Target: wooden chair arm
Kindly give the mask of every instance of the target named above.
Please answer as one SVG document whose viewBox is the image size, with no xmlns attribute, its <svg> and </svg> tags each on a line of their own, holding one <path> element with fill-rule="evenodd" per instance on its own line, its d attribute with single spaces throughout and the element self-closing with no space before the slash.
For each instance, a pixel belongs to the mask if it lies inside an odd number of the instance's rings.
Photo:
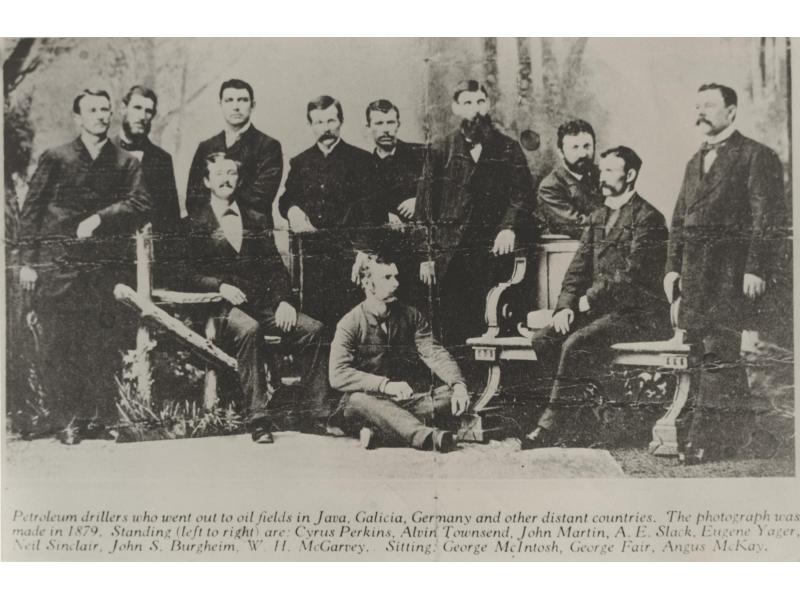
<svg viewBox="0 0 800 600">
<path fill-rule="evenodd" d="M 217 292 L 182 292 L 163 289 L 157 289 L 152 291 L 152 298 L 156 303 L 171 304 L 200 304 L 217 303 L 223 300 L 222 296 Z"/>
</svg>

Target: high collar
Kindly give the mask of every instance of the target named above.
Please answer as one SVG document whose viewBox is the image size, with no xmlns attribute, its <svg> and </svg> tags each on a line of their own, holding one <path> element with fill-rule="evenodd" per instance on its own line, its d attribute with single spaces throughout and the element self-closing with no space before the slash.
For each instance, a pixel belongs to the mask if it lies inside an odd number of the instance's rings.
<svg viewBox="0 0 800 600">
<path fill-rule="evenodd" d="M 319 143 L 316 144 L 317 147 L 323 155 L 324 157 L 328 157 L 338 147 L 342 140 L 340 136 L 333 145 L 328 148 Z"/>
<path fill-rule="evenodd" d="M 218 220 L 221 220 L 224 213 L 229 210 L 232 210 L 236 215 L 241 217 L 241 212 L 235 200 L 229 203 L 228 201 L 218 198 L 212 194 L 210 200 L 210 205 L 214 213 Z"/>
<path fill-rule="evenodd" d="M 244 126 L 238 130 L 234 130 L 226 126 L 223 130 L 223 134 L 225 139 L 226 145 L 229 148 L 235 144 L 252 126 L 252 121 L 248 120 Z"/>
<path fill-rule="evenodd" d="M 710 145 L 714 145 L 719 144 L 729 139 L 737 130 L 734 122 L 733 122 L 723 130 L 717 134 L 712 136 L 706 136 L 704 141 Z"/>
<path fill-rule="evenodd" d="M 619 210 L 629 202 L 636 192 L 634 188 L 618 196 L 612 197 L 610 196 L 605 198 L 604 202 L 605 206 L 613 210 Z"/>
<path fill-rule="evenodd" d="M 380 302 L 371 297 L 367 297 L 362 303 L 362 308 L 369 322 L 374 325 L 378 325 L 389 318 L 393 311 L 393 306 L 397 301 L 386 303 Z"/>
<path fill-rule="evenodd" d="M 99 142 L 95 136 L 89 135 L 82 131 L 80 134 L 79 139 L 82 144 L 94 161 L 97 158 L 108 141 L 108 137 L 106 136 Z"/>
</svg>

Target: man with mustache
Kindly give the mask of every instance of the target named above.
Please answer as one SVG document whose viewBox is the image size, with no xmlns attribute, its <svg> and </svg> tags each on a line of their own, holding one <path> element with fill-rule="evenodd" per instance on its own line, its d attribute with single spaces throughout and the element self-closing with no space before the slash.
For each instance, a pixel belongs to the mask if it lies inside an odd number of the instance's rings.
<svg viewBox="0 0 800 600">
<path fill-rule="evenodd" d="M 256 105 L 252 85 L 239 79 L 230 79 L 221 84 L 219 93 L 220 107 L 225 123 L 223 131 L 199 144 L 190 169 L 187 191 L 186 206 L 189 215 L 209 200 L 203 181 L 205 158 L 211 154 L 221 152 L 225 153 L 241 164 L 239 189 L 237 193 L 240 204 L 265 216 L 269 230 L 274 227 L 272 209 L 281 182 L 283 171 L 283 156 L 280 142 L 257 129 L 252 123 L 251 117 Z"/>
<path fill-rule="evenodd" d="M 455 361 L 433 336 L 429 322 L 420 311 L 397 300 L 398 268 L 389 251 L 381 248 L 361 263 L 359 277 L 366 298 L 340 320 L 331 347 L 329 370 L 331 386 L 344 393 L 337 413 L 356 431 L 361 425 L 361 443 L 366 448 L 374 448 L 377 434 L 391 441 L 398 441 L 417 449 L 445 452 L 455 449 L 454 436 L 449 430 L 454 424 L 454 418 L 464 413 L 470 403 L 465 381 Z M 444 385 L 432 388 L 432 374 L 443 381 Z"/>
<path fill-rule="evenodd" d="M 366 126 L 376 146 L 372 152 L 377 199 L 374 206 L 380 212 L 374 217 L 377 223 L 391 223 L 391 227 L 375 232 L 376 243 L 385 243 L 394 247 L 399 263 L 401 285 L 400 292 L 404 301 L 420 308 L 427 304 L 428 289 L 420 283 L 417 271 L 421 259 L 419 255 L 425 253 L 425 236 L 414 227 L 403 227 L 398 225 L 412 222 L 416 211 L 416 196 L 425 157 L 425 145 L 403 141 L 398 138 L 398 131 L 401 125 L 399 108 L 389 100 L 380 99 L 372 102 L 366 107 Z M 355 266 L 353 275 L 356 279 L 359 266 Z"/>
<path fill-rule="evenodd" d="M 303 268 L 304 272 L 303 307 L 308 313 L 332 327 L 353 304 L 359 294 L 351 279 L 356 251 L 365 249 L 368 244 L 366 226 L 377 226 L 372 156 L 366 151 L 349 144 L 342 139 L 343 110 L 339 101 L 329 96 L 319 96 L 308 103 L 306 112 L 309 127 L 315 141 L 311 147 L 292 158 L 284 192 L 279 201 L 280 214 L 289 221 L 290 228 L 294 233 L 314 234 L 303 236 Z"/>
<path fill-rule="evenodd" d="M 531 341 L 537 357 L 536 370 L 547 378 L 555 374 L 548 405 L 535 428 L 522 442 L 527 447 L 540 447 L 554 444 L 563 421 L 563 408 L 580 403 L 586 380 L 607 374 L 611 358 L 610 345 L 620 342 L 663 338 L 669 331 L 668 306 L 661 296 L 659 267 L 666 258 L 667 227 L 663 215 L 634 190 L 642 162 L 637 153 L 624 145 L 603 152 L 600 164 L 600 181 L 606 205 L 592 212 L 583 233 L 579 248 L 569 267 L 549 326 L 535 333 Z"/>
<path fill-rule="evenodd" d="M 444 139 L 434 142 L 428 150 L 417 197 L 418 221 L 431 227 L 436 256 L 419 264 L 420 280 L 428 286 L 438 281 L 441 325 L 446 347 L 464 346 L 466 338 L 483 333 L 486 292 L 501 278 L 506 263 L 495 258 L 511 254 L 519 243 L 520 224 L 531 217 L 534 209 L 533 183 L 526 159 L 518 143 L 500 132 L 492 125 L 488 93 L 483 85 L 474 80 L 466 80 L 455 86 L 451 107 L 454 114 L 461 119 L 458 129 Z"/>
<path fill-rule="evenodd" d="M 288 275 L 272 238 L 267 232 L 268 223 L 263 214 L 238 204 L 238 163 L 221 152 L 207 156 L 203 181 L 210 199 L 190 216 L 192 234 L 187 243 L 185 258 L 191 267 L 185 275 L 184 287 L 192 291 L 219 292 L 226 301 L 226 313 L 218 322 L 219 342 L 224 349 L 231 349 L 237 361 L 239 381 L 249 409 L 247 421 L 253 440 L 258 443 L 273 443 L 272 424 L 268 403 L 263 334 L 280 335 L 301 363 L 305 392 L 304 418 L 311 432 L 317 421 L 325 422 L 328 416 L 327 395 L 327 377 L 324 353 L 322 349 L 322 324 L 297 310 Z"/>
<path fill-rule="evenodd" d="M 688 163 L 673 216 L 663 287 L 669 301 L 681 295 L 679 322 L 701 361 L 698 390 L 687 440 L 679 455 L 680 462 L 690 465 L 730 454 L 747 442 L 752 415 L 746 373 L 740 357 L 742 329 L 749 329 L 748 313 L 765 290 L 775 269 L 776 248 L 780 241 L 779 227 L 783 211 L 783 179 L 781 162 L 773 150 L 739 133 L 735 124 L 739 102 L 735 90 L 725 85 L 709 83 L 698 88 L 696 106 L 696 125 L 706 139 Z"/>
<path fill-rule="evenodd" d="M 143 183 L 141 165 L 135 157 L 111 143 L 108 134 L 112 113 L 109 93 L 103 90 L 85 90 L 74 99 L 72 107 L 79 135 L 73 142 L 45 151 L 39 159 L 21 214 L 21 260 L 20 281 L 23 289 L 36 292 L 34 304 L 42 329 L 42 357 L 45 390 L 53 406 L 54 420 L 63 427 L 72 422 L 80 435 L 103 430 L 93 427 L 93 418 L 113 418 L 117 393 L 114 377 L 121 364 L 119 360 L 119 331 L 125 317 L 113 296 L 113 286 L 120 282 L 132 283 L 129 253 L 131 237 L 136 227 L 150 220 L 151 200 Z"/>
<path fill-rule="evenodd" d="M 595 152 L 595 134 L 591 124 L 582 120 L 571 120 L 560 125 L 557 132 L 557 141 L 561 162 L 540 183 L 537 195 L 537 216 L 544 226 L 546 233 L 565 235 L 579 240 L 583 228 L 587 223 L 592 212 L 602 205 L 602 195 L 599 188 L 597 168 L 594 162 Z"/>
<path fill-rule="evenodd" d="M 158 99 L 154 91 L 142 85 L 133 85 L 123 98 L 122 129 L 114 141 L 118 146 L 134 155 L 141 162 L 144 183 L 153 203 L 151 222 L 155 234 L 166 233 L 176 230 L 181 223 L 181 213 L 171 155 L 148 139 L 152 123 L 157 113 Z"/>
</svg>

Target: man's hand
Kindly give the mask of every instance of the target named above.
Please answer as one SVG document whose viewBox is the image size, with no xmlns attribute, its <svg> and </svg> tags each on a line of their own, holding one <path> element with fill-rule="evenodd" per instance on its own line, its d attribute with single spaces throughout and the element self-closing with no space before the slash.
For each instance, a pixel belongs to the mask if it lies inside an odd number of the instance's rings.
<svg viewBox="0 0 800 600">
<path fill-rule="evenodd" d="M 37 272 L 33 268 L 26 266 L 22 266 L 19 273 L 19 279 L 22 289 L 26 291 L 32 291 L 35 287 L 38 276 Z"/>
<path fill-rule="evenodd" d="M 435 265 L 434 261 L 427 261 L 420 264 L 420 270 L 419 275 L 421 282 L 427 285 L 433 285 L 435 282 Z"/>
<path fill-rule="evenodd" d="M 459 416 L 467 410 L 470 401 L 468 391 L 466 387 L 463 383 L 456 383 L 453 387 L 453 392 L 451 398 L 451 408 L 453 416 Z"/>
<path fill-rule="evenodd" d="M 399 214 L 406 219 L 410 219 L 415 215 L 416 199 L 417 198 L 413 197 L 405 200 L 399 204 L 397 210 Z"/>
<path fill-rule="evenodd" d="M 571 309 L 562 309 L 553 315 L 551 324 L 558 333 L 562 334 L 566 334 L 570 331 L 570 326 L 574 319 L 574 311 Z"/>
<path fill-rule="evenodd" d="M 287 332 L 291 331 L 295 326 L 297 322 L 297 311 L 292 305 L 285 301 L 281 301 L 275 312 L 275 318 L 276 324 L 282 331 Z"/>
<path fill-rule="evenodd" d="M 510 229 L 504 229 L 497 234 L 493 247 L 491 251 L 495 256 L 501 256 L 513 252 L 515 243 L 515 232 Z"/>
<path fill-rule="evenodd" d="M 291 230 L 298 233 L 307 232 L 313 232 L 317 230 L 310 222 L 305 212 L 297 206 L 293 206 L 287 211 L 287 216 Z"/>
<path fill-rule="evenodd" d="M 370 257 L 365 252 L 358 251 L 355 258 L 351 271 L 351 280 L 354 284 L 358 284 L 360 279 L 360 272 L 362 267 L 366 264 Z"/>
<path fill-rule="evenodd" d="M 582 312 L 587 312 L 590 310 L 590 306 L 587 295 L 583 295 L 579 300 L 579 304 L 578 306 L 579 312 L 584 313 Z"/>
<path fill-rule="evenodd" d="M 96 229 L 101 223 L 100 215 L 94 214 L 79 223 L 76 234 L 78 239 L 83 239 L 91 237 Z"/>
<path fill-rule="evenodd" d="M 743 281 L 743 291 L 746 296 L 751 299 L 755 299 L 763 294 L 766 288 L 766 282 L 761 278 L 753 274 L 745 273 Z"/>
<path fill-rule="evenodd" d="M 220 285 L 219 291 L 223 298 L 231 304 L 237 306 L 246 302 L 248 297 L 238 287 L 224 283 Z"/>
<path fill-rule="evenodd" d="M 676 298 L 674 298 L 674 290 L 675 282 L 677 281 L 680 287 L 680 273 L 672 271 L 666 274 L 663 281 L 663 287 L 665 294 L 667 298 L 670 303 L 674 302 Z"/>
<path fill-rule="evenodd" d="M 397 400 L 404 400 L 409 398 L 413 395 L 413 390 L 407 382 L 390 382 L 386 384 L 384 390 L 385 394 L 393 397 Z"/>
</svg>

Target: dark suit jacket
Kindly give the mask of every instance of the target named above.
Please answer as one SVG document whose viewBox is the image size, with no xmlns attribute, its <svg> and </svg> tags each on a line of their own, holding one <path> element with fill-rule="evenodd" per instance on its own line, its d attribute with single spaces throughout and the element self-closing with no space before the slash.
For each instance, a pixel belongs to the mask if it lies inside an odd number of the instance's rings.
<svg viewBox="0 0 800 600">
<path fill-rule="evenodd" d="M 375 150 L 372 155 L 375 180 L 379 202 L 374 204 L 381 206 L 381 213 L 376 220 L 381 223 L 388 223 L 388 213 L 398 214 L 402 220 L 407 221 L 397 211 L 399 204 L 410 198 L 416 197 L 424 163 L 426 148 L 424 144 L 410 143 L 398 140 L 394 154 L 381 159 Z"/>
<path fill-rule="evenodd" d="M 267 226 L 267 220 L 262 214 L 240 206 L 243 229 L 243 242 L 239 253 L 230 244 L 224 234 L 210 204 L 206 203 L 189 217 L 191 230 L 182 254 L 185 265 L 176 266 L 186 272 L 181 287 L 187 291 L 218 292 L 221 284 L 225 283 L 238 287 L 248 298 L 248 302 L 242 307 L 246 312 L 248 304 L 259 308 L 264 307 L 275 310 L 282 300 L 288 302 L 297 308 L 299 305 L 293 295 L 287 271 L 275 246 L 271 231 Z"/>
<path fill-rule="evenodd" d="M 437 275 L 443 277 L 454 251 L 458 248 L 484 249 L 487 253 L 498 231 L 505 229 L 519 229 L 519 225 L 532 216 L 535 203 L 532 178 L 524 155 L 518 143 L 494 129 L 484 144 L 479 159 L 475 164 L 470 154 L 470 147 L 461 133 L 457 132 L 434 144 L 428 150 L 417 196 L 418 219 L 423 223 L 437 226 L 433 236 L 434 250 L 437 255 Z"/>
<path fill-rule="evenodd" d="M 316 144 L 291 159 L 285 190 L 279 201 L 279 209 L 282 216 L 287 217 L 288 210 L 293 206 L 297 206 L 305 212 L 313 226 L 318 229 L 339 229 L 371 224 L 376 213 L 373 206 L 375 189 L 372 156 L 366 151 L 341 140 L 326 158 Z"/>
<path fill-rule="evenodd" d="M 593 314 L 617 313 L 635 318 L 647 315 L 658 315 L 662 319 L 666 319 L 668 308 L 662 289 L 662 273 L 659 267 L 665 259 L 668 234 L 664 217 L 660 212 L 635 193 L 620 210 L 618 218 L 606 236 L 605 226 L 612 210 L 604 206 L 593 212 L 582 236 L 579 248 L 570 265 L 562 284 L 562 288 L 555 310 L 570 308 L 577 313 L 580 296 L 586 295 Z"/>
<path fill-rule="evenodd" d="M 547 233 L 565 235 L 576 239 L 580 238 L 583 228 L 587 223 L 592 212 L 603 205 L 603 197 L 600 191 L 596 172 L 588 174 L 579 180 L 562 165 L 558 166 L 541 181 L 537 194 L 537 216 Z"/>
<path fill-rule="evenodd" d="M 774 151 L 736 132 L 717 150 L 718 154 L 708 173 L 702 174 L 702 155 L 699 150 L 687 164 L 681 189 L 673 216 L 666 270 L 681 273 L 682 297 L 679 323 L 683 328 L 696 329 L 706 326 L 731 327 L 740 330 L 744 327 L 746 304 L 742 289 L 744 273 L 751 273 L 766 280 L 770 274 L 776 246 L 780 241 L 778 232 L 783 210 L 783 189 L 782 166 Z"/>
<path fill-rule="evenodd" d="M 191 215 L 197 208 L 208 203 L 209 199 L 208 191 L 203 182 L 206 156 L 220 151 L 241 163 L 237 195 L 239 205 L 264 215 L 269 229 L 274 227 L 272 216 L 272 206 L 281 182 L 283 171 L 283 156 L 280 142 L 261 132 L 252 125 L 230 148 L 226 147 L 225 134 L 222 132 L 200 143 L 195 153 L 190 170 L 187 189 L 187 212 Z"/>
<path fill-rule="evenodd" d="M 97 159 L 93 161 L 81 138 L 73 142 L 45 151 L 40 158 L 29 187 L 21 218 L 21 232 L 24 242 L 22 262 L 46 273 L 39 285 L 40 294 L 55 296 L 67 291 L 80 271 L 96 271 L 127 254 L 129 237 L 138 226 L 149 220 L 152 203 L 143 183 L 141 166 L 138 160 L 109 141 L 104 145 Z M 76 236 L 78 223 L 95 214 L 100 215 L 101 223 L 91 238 L 78 242 Z"/>
<path fill-rule="evenodd" d="M 392 305 L 386 323 L 386 332 L 382 328 L 376 317 L 368 311 L 364 302 L 360 303 L 339 321 L 331 348 L 329 366 L 330 383 L 333 388 L 343 392 L 378 392 L 384 380 L 406 381 L 416 389 L 429 389 L 432 383 L 431 372 L 451 387 L 456 383 L 465 381 L 453 357 L 434 338 L 428 321 L 419 310 L 396 301 Z"/>
<path fill-rule="evenodd" d="M 170 154 L 146 138 L 142 148 L 143 153 L 141 162 L 144 184 L 151 198 L 153 206 L 151 216 L 151 222 L 155 233 L 169 232 L 174 230 L 180 225 L 181 219 L 180 207 L 172 158 Z M 114 143 L 120 146 L 120 138 L 116 136 Z"/>
</svg>

